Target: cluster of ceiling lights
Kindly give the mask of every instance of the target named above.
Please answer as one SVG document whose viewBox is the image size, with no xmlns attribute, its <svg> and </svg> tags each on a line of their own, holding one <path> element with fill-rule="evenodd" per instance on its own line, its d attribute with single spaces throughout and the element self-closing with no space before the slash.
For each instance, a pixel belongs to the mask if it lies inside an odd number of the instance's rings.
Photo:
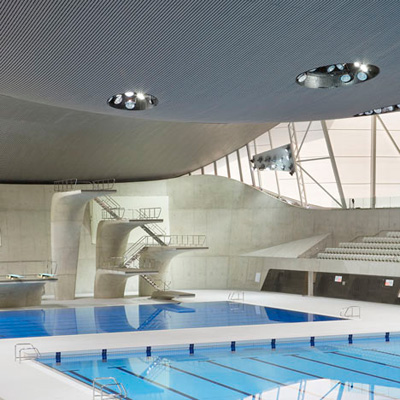
<svg viewBox="0 0 400 400">
<path fill-rule="evenodd" d="M 377 114 L 379 115 L 380 114 L 388 113 L 396 111 L 400 111 L 400 104 L 396 104 L 394 105 L 393 105 L 382 107 L 377 108 L 362 112 L 355 115 L 353 116 L 367 116 Z"/>
<path fill-rule="evenodd" d="M 121 109 L 131 111 L 139 111 L 149 109 L 158 105 L 158 99 L 153 95 L 140 92 L 124 92 L 126 93 L 113 95 L 107 101 L 110 106 L 117 109 Z"/>
<path fill-rule="evenodd" d="M 295 171 L 294 167 L 294 163 L 291 149 L 290 144 L 283 146 L 273 149 L 254 155 L 251 161 L 253 164 L 253 168 L 262 171 L 264 170 L 285 171 L 289 172 L 292 175 Z"/>
<path fill-rule="evenodd" d="M 379 74 L 379 68 L 370 64 L 365 64 L 358 62 L 353 63 L 338 63 L 311 69 L 300 74 L 296 77 L 296 81 L 299 85 L 310 88 L 330 88 L 341 87 L 364 82 L 373 78 Z"/>
</svg>

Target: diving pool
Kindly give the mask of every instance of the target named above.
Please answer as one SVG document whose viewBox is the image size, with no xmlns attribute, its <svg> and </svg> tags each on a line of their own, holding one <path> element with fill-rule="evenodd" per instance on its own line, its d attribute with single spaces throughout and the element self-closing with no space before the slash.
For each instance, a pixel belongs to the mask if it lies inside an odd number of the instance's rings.
<svg viewBox="0 0 400 400">
<path fill-rule="evenodd" d="M 113 377 L 126 388 L 128 400 L 174 400 L 259 399 L 288 400 L 293 399 L 312 400 L 316 399 L 335 400 L 400 400 L 400 340 L 385 342 L 382 338 L 378 340 L 362 340 L 358 343 L 332 342 L 326 341 L 319 343 L 317 338 L 315 348 L 306 343 L 297 343 L 281 346 L 279 342 L 275 350 L 268 346 L 256 345 L 241 345 L 231 352 L 228 346 L 211 348 L 198 348 L 194 345 L 193 354 L 189 354 L 188 349 L 166 349 L 153 352 L 148 358 L 144 350 L 139 353 L 126 351 L 106 357 L 100 355 L 80 356 L 76 355 L 64 358 L 57 364 L 54 355 L 40 358 L 40 362 L 90 386 L 94 379 L 100 377 Z"/>
<path fill-rule="evenodd" d="M 289 323 L 340 320 L 341 318 L 247 304 L 224 301 L 219 302 L 209 302 L 187 303 L 180 304 L 170 303 L 146 305 L 133 305 L 98 307 L 64 308 L 9 311 L 0 311 L 0 338 L 14 338 L 101 333 L 126 332 L 191 328 Z"/>
</svg>

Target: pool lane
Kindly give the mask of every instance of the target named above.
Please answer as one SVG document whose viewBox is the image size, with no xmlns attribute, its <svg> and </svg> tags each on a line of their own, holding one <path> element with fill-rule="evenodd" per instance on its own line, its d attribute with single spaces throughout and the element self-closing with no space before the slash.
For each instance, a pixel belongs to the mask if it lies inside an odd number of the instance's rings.
<svg viewBox="0 0 400 400">
<path fill-rule="evenodd" d="M 55 365 L 54 360 L 48 360 L 47 364 L 89 384 L 98 376 L 112 376 L 125 385 L 130 398 L 136 400 L 200 400 L 277 399 L 303 398 L 307 400 L 335 400 L 339 398 L 343 400 L 396 400 L 400 399 L 400 359 L 390 346 L 378 346 L 374 349 L 348 345 L 337 347 L 330 345 L 319 348 L 299 347 L 274 351 L 263 348 L 251 348 L 233 352 L 217 350 L 202 350 L 192 355 L 179 353 L 149 357 L 129 355 L 123 358 L 111 358 L 106 361 L 98 360 L 81 361 L 64 359 L 61 364 Z M 382 361 L 383 354 L 376 352 L 381 350 L 393 354 L 387 363 Z"/>
</svg>

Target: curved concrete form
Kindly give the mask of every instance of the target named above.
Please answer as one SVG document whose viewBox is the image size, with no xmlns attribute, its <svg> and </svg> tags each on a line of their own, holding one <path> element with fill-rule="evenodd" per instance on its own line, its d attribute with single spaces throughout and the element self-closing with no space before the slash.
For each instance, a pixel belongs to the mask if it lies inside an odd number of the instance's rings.
<svg viewBox="0 0 400 400">
<path fill-rule="evenodd" d="M 14 280 L 0 281 L 0 308 L 20 307 L 35 306 L 40 305 L 43 293 L 44 293 L 44 285 L 46 284 L 46 280 L 41 279 L 39 280 L 35 279 L 31 280 L 28 279 L 24 280 Z"/>
<path fill-rule="evenodd" d="M 195 247 L 162 246 L 158 247 L 149 247 L 142 250 L 139 262 L 139 268 L 150 264 L 152 268 L 158 271 L 158 274 L 151 279 L 156 281 L 160 280 L 167 283 L 171 281 L 168 269 L 168 265 L 173 258 L 187 252 L 197 250 L 207 250 L 209 247 Z M 139 296 L 146 296 L 151 295 L 156 290 L 146 280 L 142 279 L 139 282 Z M 161 289 L 164 290 L 163 286 Z"/>
<path fill-rule="evenodd" d="M 122 259 L 126 250 L 130 232 L 134 229 L 142 226 L 148 223 L 159 223 L 164 221 L 162 219 L 158 220 L 104 220 L 99 223 L 97 228 L 96 251 L 96 269 L 113 266 L 116 266 L 109 263 L 115 258 L 116 262 L 119 258 Z"/>
<path fill-rule="evenodd" d="M 125 289 L 127 280 L 131 277 L 143 274 L 150 275 L 157 274 L 158 270 L 138 268 L 101 268 L 96 271 L 96 275 L 94 293 L 94 298 L 120 298 L 124 297 Z"/>
<path fill-rule="evenodd" d="M 158 220 L 106 220 L 100 222 L 97 229 L 96 252 L 96 273 L 94 291 L 94 298 L 116 298 L 123 297 L 127 279 L 140 273 L 139 269 L 116 268 L 123 259 L 127 246 L 130 232 L 134 229 L 142 226 L 148 223 L 159 223 L 164 221 L 162 219 Z"/>
<path fill-rule="evenodd" d="M 107 194 L 115 193 L 115 190 L 104 190 L 100 191 L 82 190 L 65 192 L 58 192 L 53 195 L 51 207 L 51 242 L 52 260 L 56 262 L 57 268 L 58 283 L 55 289 L 55 296 L 57 300 L 69 300 L 75 297 L 76 278 L 79 250 L 80 236 L 84 213 L 86 205 L 89 201 L 97 197 Z"/>
</svg>

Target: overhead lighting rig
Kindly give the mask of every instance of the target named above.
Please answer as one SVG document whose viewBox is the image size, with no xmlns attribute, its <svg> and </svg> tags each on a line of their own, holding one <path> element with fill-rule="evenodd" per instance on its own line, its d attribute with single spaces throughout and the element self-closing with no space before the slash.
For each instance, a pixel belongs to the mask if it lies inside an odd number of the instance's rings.
<svg viewBox="0 0 400 400">
<path fill-rule="evenodd" d="M 381 107 L 376 108 L 362 112 L 355 115 L 354 114 L 355 117 L 362 116 L 376 115 L 383 114 L 400 111 L 400 104 L 395 104 L 393 105 Z"/>
<path fill-rule="evenodd" d="M 130 111 L 139 111 L 146 110 L 158 105 L 158 99 L 154 96 L 150 94 L 139 92 L 128 91 L 128 92 L 123 93 L 112 96 L 107 100 L 108 104 L 112 107 L 118 109 Z"/>
<path fill-rule="evenodd" d="M 374 78 L 379 74 L 379 68 L 371 64 L 365 64 L 358 62 L 352 63 L 338 63 L 311 69 L 300 74 L 296 77 L 296 81 L 299 85 L 310 88 L 332 88 L 349 86 L 355 84 L 361 83 Z"/>
<path fill-rule="evenodd" d="M 289 144 L 276 148 L 254 155 L 251 161 L 253 164 L 253 168 L 262 171 L 264 170 L 281 171 L 289 172 L 291 176 L 295 172 L 293 154 L 290 144 Z"/>
</svg>

